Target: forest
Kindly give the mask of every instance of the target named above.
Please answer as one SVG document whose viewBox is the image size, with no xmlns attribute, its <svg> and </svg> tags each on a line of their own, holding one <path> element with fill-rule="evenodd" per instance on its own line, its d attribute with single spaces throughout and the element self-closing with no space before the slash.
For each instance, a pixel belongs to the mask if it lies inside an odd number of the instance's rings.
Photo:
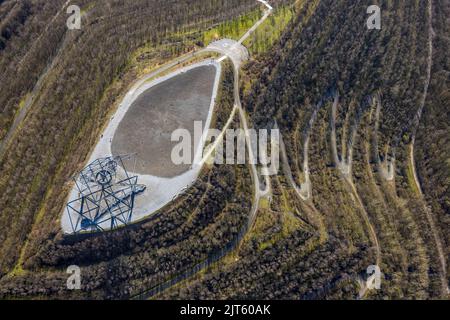
<svg viewBox="0 0 450 320">
<path fill-rule="evenodd" d="M 94 5 L 90 3 L 82 18 L 82 30 L 68 31 L 66 27 L 66 15 L 58 12 L 65 1 L 35 1 L 29 11 L 39 15 L 29 24 L 25 24 L 19 36 L 12 36 L 1 54 L 0 67 L 3 71 L 0 80 L 0 96 L 2 137 L 6 136 L 18 108 L 26 102 L 31 104 L 32 108 L 9 143 L 2 146 L 0 164 L 1 176 L 0 223 L 1 227 L 0 246 L 0 275 L 10 272 L 21 255 L 19 243 L 23 244 L 27 238 L 33 238 L 29 250 L 34 250 L 52 233 L 58 232 L 58 221 L 68 189 L 67 183 L 76 170 L 80 169 L 92 146 L 97 139 L 106 120 L 115 107 L 119 96 L 135 77 L 138 71 L 130 63 L 136 50 L 140 47 L 152 45 L 157 51 L 158 44 L 167 40 L 171 34 L 191 28 L 195 31 L 255 8 L 255 1 L 208 1 L 206 6 L 199 1 L 194 5 L 187 1 L 166 1 L 164 7 L 148 1 L 123 1 L 119 2 L 99 1 Z M 148 64 L 164 63 L 168 57 L 158 54 Z M 148 19 L 149 16 L 161 17 L 166 14 L 172 19 Z M 79 3 L 82 9 L 88 6 L 88 1 Z M 33 225 L 46 226 L 34 230 Z M 13 1 L 17 7 L 22 1 Z M 9 5 L 8 1 L 3 3 L 1 7 Z"/>
<path fill-rule="evenodd" d="M 268 208 L 260 209 L 257 220 L 244 245 L 223 264 L 212 266 L 209 273 L 200 275 L 168 290 L 155 298 L 172 299 L 196 298 L 201 299 L 352 299 L 358 298 L 359 280 L 364 279 L 366 267 L 377 262 L 383 273 L 381 290 L 367 293 L 366 299 L 438 299 L 448 296 L 448 219 L 450 212 L 448 206 L 449 185 L 448 122 L 448 77 L 448 24 L 444 24 L 450 7 L 442 2 L 433 2 L 432 16 L 428 15 L 428 3 L 382 2 L 383 27 L 381 31 L 375 32 L 362 28 L 367 17 L 360 14 L 365 9 L 366 2 L 334 1 L 310 2 L 298 12 L 296 19 L 285 31 L 276 48 L 246 65 L 246 76 L 254 85 L 242 93 L 243 101 L 256 127 L 270 128 L 275 120 L 281 128 L 294 178 L 299 186 L 305 178 L 303 159 L 306 138 L 310 140 L 308 152 L 312 187 L 312 200 L 300 200 L 283 174 L 271 178 L 275 196 Z M 351 178 L 341 174 L 333 158 L 330 122 L 332 118 L 332 106 L 338 96 L 336 123 L 337 152 L 352 161 Z M 431 78 L 429 90 L 424 93 L 430 52 L 426 44 L 430 42 L 429 23 L 434 28 Z M 302 246 L 300 233 L 286 234 L 283 230 L 292 224 L 292 216 L 299 220 L 303 236 L 310 235 Z M 395 161 L 394 179 L 387 179 L 383 166 L 388 160 Z M 425 93 L 423 117 L 418 127 L 415 117 Z M 411 163 L 415 160 L 418 171 L 419 187 L 412 177 Z M 416 133 L 417 137 L 413 158 L 410 152 Z M 316 111 L 315 121 L 310 124 Z M 422 185 L 423 195 L 418 189 Z"/>
<path fill-rule="evenodd" d="M 70 187 L 70 177 L 82 167 L 106 124 L 134 79 L 178 56 L 198 50 L 214 38 L 237 37 L 260 16 L 262 9 L 255 0 L 82 1 L 82 30 L 68 31 L 65 27 L 64 1 L 0 0 L 0 234 L 0 298 L 85 299 L 448 299 L 450 242 L 450 87 L 449 26 L 450 4 L 446 1 L 376 1 L 382 12 L 382 30 L 368 30 L 366 26 L 368 1 L 328 0 L 270 1 L 276 9 L 263 27 L 245 42 L 252 56 L 240 73 L 240 97 L 251 127 L 258 129 L 279 127 L 286 149 L 286 159 L 277 175 L 270 176 L 271 196 L 260 200 L 254 223 L 249 219 L 254 193 L 250 166 L 205 165 L 197 181 L 183 195 L 151 217 L 129 227 L 90 236 L 63 236 L 58 224 Z M 233 107 L 233 66 L 225 60 L 212 125 L 222 129 Z M 378 265 L 382 272 L 382 288 L 358 296 L 369 265 Z M 81 266 L 83 274 L 82 291 L 68 291 L 66 268 L 73 264 Z M 296 189 L 310 179 L 311 195 L 306 200 Z M 237 128 L 243 125 L 236 114 L 231 127 Z M 18 125 L 23 110 L 29 110 Z"/>
</svg>

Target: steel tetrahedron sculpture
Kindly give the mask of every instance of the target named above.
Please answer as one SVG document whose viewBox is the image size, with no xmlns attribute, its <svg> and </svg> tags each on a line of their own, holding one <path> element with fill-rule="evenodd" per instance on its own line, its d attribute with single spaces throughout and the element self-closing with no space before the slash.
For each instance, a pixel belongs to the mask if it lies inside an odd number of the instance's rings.
<svg viewBox="0 0 450 320">
<path fill-rule="evenodd" d="M 127 225 L 131 220 L 133 212 L 135 197 L 146 190 L 146 185 L 138 185 L 138 177 L 129 175 L 123 163 L 124 157 L 120 156 L 111 156 L 97 159 L 91 163 L 73 178 L 78 192 L 78 198 L 68 203 L 66 209 L 74 233 L 87 232 L 103 231 L 107 229 L 114 229 L 120 226 Z"/>
</svg>

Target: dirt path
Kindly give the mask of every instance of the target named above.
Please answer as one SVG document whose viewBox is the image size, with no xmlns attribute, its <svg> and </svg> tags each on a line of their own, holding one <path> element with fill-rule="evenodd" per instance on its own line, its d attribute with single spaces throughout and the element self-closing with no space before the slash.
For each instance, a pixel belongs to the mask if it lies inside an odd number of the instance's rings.
<svg viewBox="0 0 450 320">
<path fill-rule="evenodd" d="M 349 146 L 349 151 L 347 157 L 343 157 L 338 155 L 337 147 L 336 130 L 336 118 L 337 108 L 339 101 L 339 96 L 340 95 L 336 94 L 333 103 L 332 107 L 331 124 L 331 145 L 333 157 L 333 160 L 336 166 L 341 173 L 344 179 L 350 187 L 363 213 L 363 219 L 369 230 L 371 240 L 376 250 L 376 263 L 379 267 L 381 263 L 381 250 L 376 232 L 374 227 L 370 220 L 369 216 L 361 199 L 354 183 L 352 177 L 351 169 L 353 142 L 356 136 L 356 126 L 352 131 L 352 142 Z"/>
<path fill-rule="evenodd" d="M 234 118 L 236 111 L 238 111 L 245 135 L 247 148 L 249 155 L 249 159 L 253 159 L 253 151 L 246 116 L 240 100 L 239 79 L 239 64 L 237 65 L 232 57 L 228 56 L 233 63 L 234 69 L 234 99 L 235 101 L 233 110 L 224 128 L 214 144 L 209 149 L 200 162 L 205 163 L 207 159 L 216 148 L 220 140 L 223 139 L 224 134 Z M 150 298 L 156 295 L 178 283 L 185 280 L 201 271 L 211 264 L 219 260 L 239 246 L 240 240 L 233 242 L 221 251 L 219 255 L 209 261 L 200 263 L 192 268 L 185 270 L 182 274 L 178 275 L 173 279 L 163 283 L 157 287 L 152 289 L 147 292 L 140 295 L 136 298 Z M 255 222 L 260 200 L 263 193 L 261 190 L 258 172 L 255 164 L 251 164 L 251 174 L 254 187 L 252 206 L 246 226 L 248 232 Z M 268 17 L 272 10 L 272 8 L 267 2 L 258 0 L 266 5 L 268 9 L 262 19 L 257 22 L 258 26 Z M 217 62 L 223 61 L 230 52 L 229 50 L 223 50 L 224 57 L 218 58 Z M 251 33 L 247 32 L 241 40 L 244 41 Z M 217 52 L 221 48 L 213 48 L 212 52 Z M 207 52 L 208 48 L 201 51 Z"/>
<path fill-rule="evenodd" d="M 13 121 L 13 123 L 9 129 L 4 139 L 0 140 L 0 160 L 2 159 L 7 149 L 28 113 L 35 101 L 37 96 L 41 90 L 44 82 L 50 72 L 55 66 L 58 61 L 59 61 L 60 53 L 67 44 L 68 40 L 66 33 L 60 46 L 58 47 L 55 55 L 50 63 L 46 67 L 36 83 L 30 94 L 26 98 L 23 105 L 18 112 Z M 23 62 L 33 50 L 32 50 L 56 19 L 64 10 L 71 0 L 67 0 L 61 8 L 47 25 L 45 29 L 34 42 L 32 46 L 18 64 L 18 68 L 21 68 Z"/>
<path fill-rule="evenodd" d="M 309 152 L 310 132 L 308 132 L 303 146 L 303 173 L 305 177 L 305 181 L 303 182 L 299 188 L 294 180 L 287 156 L 286 148 L 284 142 L 282 138 L 280 140 L 280 150 L 282 158 L 283 166 L 283 172 L 292 188 L 293 188 L 298 196 L 304 201 L 310 200 L 312 196 L 312 187 L 310 179 L 309 156 Z M 316 108 L 309 122 L 310 128 L 309 130 L 311 130 L 317 116 L 318 108 Z"/>
<path fill-rule="evenodd" d="M 331 128 L 331 144 L 332 150 L 333 160 L 338 169 L 347 179 L 351 179 L 351 169 L 350 164 L 347 157 L 338 154 L 337 146 L 336 129 L 336 122 L 337 106 L 339 102 L 339 96 L 340 95 L 336 94 L 332 105 Z"/>
<path fill-rule="evenodd" d="M 308 127 L 305 136 L 305 140 L 303 146 L 303 173 L 305 177 L 305 181 L 301 184 L 300 188 L 296 183 L 292 175 L 292 171 L 290 167 L 285 146 L 284 141 L 280 138 L 280 150 L 282 158 L 283 164 L 283 168 L 284 174 L 288 180 L 289 183 L 299 197 L 304 201 L 310 200 L 312 196 L 312 186 L 310 178 L 309 157 L 309 148 L 311 136 L 311 132 L 317 117 L 318 112 L 322 105 L 322 102 L 321 102 L 315 106 L 313 113 L 308 123 Z"/>
<path fill-rule="evenodd" d="M 383 178 L 387 181 L 393 181 L 395 177 L 395 158 L 387 159 L 387 154 L 385 154 L 385 159 L 381 160 L 379 153 L 379 142 L 378 138 L 380 118 L 381 109 L 382 105 L 381 98 L 378 94 L 375 98 L 377 106 L 376 105 L 375 120 L 375 129 L 373 135 L 375 157 L 379 172 Z"/>
</svg>

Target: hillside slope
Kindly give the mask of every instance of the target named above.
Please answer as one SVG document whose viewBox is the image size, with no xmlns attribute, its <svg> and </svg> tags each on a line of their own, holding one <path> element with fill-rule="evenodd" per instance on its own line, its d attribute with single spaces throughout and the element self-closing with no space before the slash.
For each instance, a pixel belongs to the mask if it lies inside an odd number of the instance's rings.
<svg viewBox="0 0 450 320">
<path fill-rule="evenodd" d="M 287 176 L 281 174 L 272 178 L 272 185 L 276 186 L 272 205 L 260 214 L 248 240 L 227 264 L 214 266 L 208 273 L 166 292 L 162 298 L 304 299 L 381 298 L 442 298 L 448 295 L 448 179 L 448 128 L 445 124 L 449 110 L 448 95 L 447 21 L 448 4 L 439 1 L 403 2 L 382 1 L 382 30 L 367 31 L 365 10 L 370 3 L 364 1 L 324 1 L 298 12 L 297 20 L 287 29 L 278 49 L 248 66 L 249 77 L 259 79 L 243 100 L 257 127 L 272 128 L 275 121 L 282 131 L 289 166 L 297 186 L 301 186 L 308 175 L 312 186 L 312 197 L 306 201 L 299 196 Z M 383 274 L 381 290 L 359 293 L 359 280 L 366 277 L 365 270 L 371 264 L 378 264 Z M 292 225 L 292 215 L 310 224 L 315 230 L 311 238 L 303 244 L 296 243 L 301 239 L 298 234 L 287 234 L 282 231 Z M 415 180 L 410 149 L 419 128 L 414 156 L 420 154 L 417 164 L 420 179 L 426 187 L 422 196 Z M 309 159 L 309 169 L 304 169 L 305 154 Z M 425 119 L 416 118 L 422 108 Z"/>
<path fill-rule="evenodd" d="M 243 108 L 252 128 L 280 129 L 282 138 L 280 171 L 266 180 L 269 192 L 255 204 L 254 179 L 250 165 L 227 166 L 218 164 L 205 166 L 195 184 L 169 205 L 150 218 L 129 227 L 85 237 L 63 237 L 58 220 L 70 187 L 66 181 L 81 167 L 107 121 L 133 79 L 175 57 L 200 48 L 217 30 L 234 35 L 262 12 L 256 1 L 164 1 L 117 1 L 84 1 L 87 29 L 70 34 L 62 28 L 45 28 L 38 21 L 57 24 L 65 19 L 57 14 L 64 1 L 54 2 L 6 0 L 0 4 L 0 63 L 7 71 L 0 76 L 0 105 L 2 109 L 0 137 L 5 140 L 12 127 L 15 133 L 0 156 L 0 298 L 117 299 L 140 298 L 183 299 L 448 299 L 450 240 L 450 118 L 449 1 L 377 1 L 382 13 L 382 30 L 368 30 L 366 26 L 368 1 L 328 0 L 270 1 L 276 9 L 271 20 L 248 43 L 253 55 L 239 72 L 225 59 L 216 102 L 215 126 L 223 127 L 233 109 L 234 88 L 238 85 Z M 83 282 L 81 291 L 68 291 L 66 268 L 74 263 L 83 269 Z M 368 266 L 379 265 L 382 275 L 381 290 L 365 290 Z M 31 106 L 20 125 L 14 128 L 14 119 L 24 105 Z M 231 120 L 231 129 L 245 126 L 237 113 Z M 252 210 L 257 205 L 256 220 L 250 226 Z M 28 40 L 41 33 L 35 42 Z M 40 50 L 45 57 L 32 53 Z"/>
</svg>

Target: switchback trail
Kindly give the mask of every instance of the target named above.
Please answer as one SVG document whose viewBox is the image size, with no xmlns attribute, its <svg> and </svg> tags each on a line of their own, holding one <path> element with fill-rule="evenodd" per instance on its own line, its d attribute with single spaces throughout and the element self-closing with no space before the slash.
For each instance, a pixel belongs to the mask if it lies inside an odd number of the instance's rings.
<svg viewBox="0 0 450 320">
<path fill-rule="evenodd" d="M 442 243 L 433 219 L 433 214 L 431 209 L 426 202 L 417 172 L 414 154 L 414 150 L 417 132 L 426 102 L 431 79 L 431 75 L 433 62 L 433 39 L 435 35 L 433 28 L 433 0 L 428 0 L 428 15 L 429 19 L 428 34 L 428 42 L 427 75 L 424 87 L 424 92 L 416 115 L 413 124 L 413 134 L 410 149 L 410 162 L 414 183 L 418 191 L 419 196 L 424 204 L 424 210 L 433 235 L 442 270 L 440 274 L 442 285 L 442 293 L 446 295 L 450 294 L 450 290 L 448 286 L 447 273 L 447 265 Z"/>
<path fill-rule="evenodd" d="M 185 280 L 208 267 L 212 264 L 218 261 L 237 248 L 244 237 L 254 224 L 259 207 L 259 203 L 261 198 L 262 192 L 260 188 L 260 183 L 257 169 L 255 164 L 251 163 L 251 174 L 254 187 L 252 205 L 247 222 L 244 226 L 239 235 L 218 252 L 211 255 L 205 260 L 192 267 L 185 270 L 175 277 L 160 284 L 144 292 L 133 297 L 135 299 L 148 299 L 175 285 L 180 282 Z M 239 65 L 236 65 L 235 60 L 229 57 L 233 64 L 234 68 L 234 108 L 221 135 L 214 145 L 208 151 L 207 156 L 211 155 L 216 147 L 219 140 L 223 138 L 223 133 L 229 125 L 234 116 L 236 110 L 239 112 L 240 120 L 243 126 L 249 159 L 253 159 L 253 152 L 247 120 L 240 100 L 239 79 Z M 266 6 L 267 10 L 264 15 L 236 44 L 240 45 L 250 36 L 253 31 L 267 19 L 273 9 L 266 1 L 258 0 Z M 219 62 L 223 61 L 229 51 L 223 52 L 225 56 L 217 60 Z M 207 52 L 209 48 L 205 48 L 202 52 Z M 217 48 L 211 51 L 217 52 Z M 205 156 L 201 162 L 205 162 Z"/>
</svg>

